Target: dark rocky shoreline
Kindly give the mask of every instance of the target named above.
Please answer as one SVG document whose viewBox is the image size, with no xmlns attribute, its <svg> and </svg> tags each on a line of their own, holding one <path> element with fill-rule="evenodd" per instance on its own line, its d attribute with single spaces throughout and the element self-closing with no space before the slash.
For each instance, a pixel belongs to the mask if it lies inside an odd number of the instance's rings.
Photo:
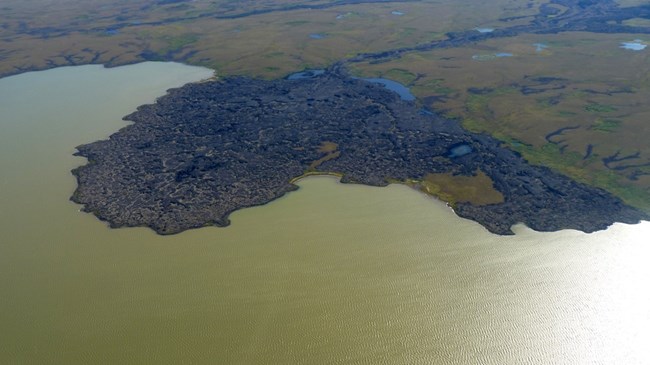
<svg viewBox="0 0 650 365">
<path fill-rule="evenodd" d="M 605 191 L 578 183 L 549 169 L 530 165 L 516 153 L 500 146 L 500 142 L 489 136 L 467 132 L 455 122 L 421 110 L 416 103 L 402 100 L 394 93 L 379 85 L 350 77 L 338 66 L 323 74 L 307 79 L 268 81 L 238 77 L 187 85 L 170 91 L 155 104 L 142 106 L 125 118 L 134 122 L 105 140 L 79 146 L 77 155 L 88 158 L 89 163 L 74 170 L 79 185 L 71 199 L 114 227 L 148 226 L 160 234 L 170 234 L 208 225 L 225 226 L 229 224 L 228 215 L 238 209 L 267 203 L 297 188 L 290 180 L 307 172 L 334 172 L 342 174 L 342 181 L 383 187 L 393 180 L 421 179 L 430 172 L 469 175 L 480 169 L 494 181 L 494 187 L 506 197 L 504 203 L 482 206 L 459 204 L 454 208 L 458 215 L 475 220 L 495 234 L 512 234 L 511 225 L 521 222 L 538 231 L 554 231 L 567 228 L 590 232 L 603 229 L 615 222 L 636 223 L 648 216 Z M 450 149 L 461 144 L 471 146 L 471 153 L 451 158 Z"/>
</svg>

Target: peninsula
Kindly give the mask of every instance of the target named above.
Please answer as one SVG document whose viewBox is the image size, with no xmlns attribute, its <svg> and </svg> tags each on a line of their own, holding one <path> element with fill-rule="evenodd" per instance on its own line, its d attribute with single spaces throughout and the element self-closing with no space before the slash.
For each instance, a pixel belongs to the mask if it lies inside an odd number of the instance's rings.
<svg viewBox="0 0 650 365">
<path fill-rule="evenodd" d="M 626 205 L 618 198 L 603 190 L 579 183 L 548 168 L 530 165 L 519 155 L 491 136 L 467 132 L 456 122 L 422 109 L 413 101 L 403 100 L 395 93 L 377 84 L 350 77 L 339 64 L 321 73 L 303 73 L 302 77 L 269 81 L 244 77 L 233 77 L 193 84 L 171 90 L 154 104 L 142 106 L 124 119 L 135 122 L 104 140 L 79 146 L 77 155 L 87 158 L 89 163 L 74 170 L 78 186 L 71 199 L 114 227 L 146 226 L 163 235 L 210 225 L 227 226 L 229 214 L 235 210 L 267 203 L 297 188 L 291 180 L 308 173 L 340 173 L 342 182 L 384 186 L 392 182 L 419 182 L 431 174 L 447 173 L 460 176 L 486 175 L 503 198 L 501 202 L 481 205 L 460 202 L 454 205 L 456 214 L 476 221 L 496 234 L 512 234 L 511 226 L 519 222 L 539 231 L 575 229 L 587 232 L 603 229 L 615 222 L 635 223 L 649 217 L 644 213 Z"/>
</svg>

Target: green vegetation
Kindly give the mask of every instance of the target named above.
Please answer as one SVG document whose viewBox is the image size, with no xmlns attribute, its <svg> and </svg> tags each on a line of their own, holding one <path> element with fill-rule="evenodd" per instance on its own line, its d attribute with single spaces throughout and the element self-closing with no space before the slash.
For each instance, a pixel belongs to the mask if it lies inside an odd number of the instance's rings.
<svg viewBox="0 0 650 365">
<path fill-rule="evenodd" d="M 595 102 L 591 102 L 585 106 L 585 110 L 589 112 L 596 113 L 610 113 L 618 110 L 618 109 L 610 105 L 606 105 L 597 103 Z"/>
<path fill-rule="evenodd" d="M 557 115 L 560 117 L 565 118 L 575 117 L 577 114 L 577 113 L 569 111 L 558 111 Z"/>
<path fill-rule="evenodd" d="M 479 170 L 472 176 L 453 175 L 449 173 L 441 174 L 427 174 L 423 180 L 419 181 L 408 181 L 407 184 L 417 187 L 425 193 L 435 196 L 451 205 L 452 207 L 459 203 L 469 202 L 475 205 L 484 205 L 495 204 L 503 202 L 504 198 L 502 194 L 494 188 L 492 180 L 483 172 Z"/>
<path fill-rule="evenodd" d="M 582 157 L 580 154 L 573 152 L 562 152 L 561 148 L 557 144 L 551 143 L 546 143 L 540 148 L 536 148 L 532 146 L 519 144 L 515 146 L 511 143 L 507 143 L 511 148 L 520 153 L 530 162 L 537 165 L 542 165 L 552 167 L 559 170 L 570 171 L 571 175 L 580 176 L 579 169 L 576 171 L 572 171 L 570 169 L 582 162 Z"/>
<path fill-rule="evenodd" d="M 458 92 L 457 90 L 450 87 L 446 85 L 443 79 L 428 79 L 423 82 L 419 81 L 411 87 L 413 93 L 417 95 L 428 94 L 432 93 L 435 95 L 442 95 L 447 96 Z"/>
<path fill-rule="evenodd" d="M 623 21 L 623 24 L 627 26 L 644 27 L 650 27 L 650 19 L 640 18 L 632 18 L 634 19 L 630 19 Z"/>
<path fill-rule="evenodd" d="M 416 80 L 417 76 L 407 70 L 396 68 L 389 70 L 381 76 L 381 77 L 396 81 L 405 85 L 410 85 Z"/>
<path fill-rule="evenodd" d="M 593 130 L 598 131 L 610 133 L 617 131 L 621 125 L 621 121 L 614 119 L 602 119 L 598 118 L 595 122 L 590 128 Z"/>
<path fill-rule="evenodd" d="M 299 20 L 297 21 L 292 21 L 284 23 L 285 24 L 289 26 L 298 26 L 308 24 L 311 22 L 304 20 Z"/>
<path fill-rule="evenodd" d="M 195 34 L 183 34 L 175 36 L 170 36 L 166 35 L 161 38 L 168 45 L 161 51 L 164 53 L 173 52 L 177 52 L 190 45 L 196 42 L 199 38 L 199 36 Z"/>
<path fill-rule="evenodd" d="M 621 176 L 610 170 L 601 170 L 593 171 L 585 168 L 597 162 L 595 157 L 585 160 L 580 154 L 573 152 L 563 152 L 558 145 L 550 143 L 545 144 L 540 148 L 536 148 L 532 146 L 513 143 L 511 141 L 505 140 L 508 146 L 519 153 L 528 161 L 532 164 L 546 166 L 556 170 L 581 182 L 607 190 L 618 196 L 629 205 L 634 206 L 645 211 L 650 212 L 650 195 L 647 188 L 639 187 L 622 183 Z"/>
</svg>

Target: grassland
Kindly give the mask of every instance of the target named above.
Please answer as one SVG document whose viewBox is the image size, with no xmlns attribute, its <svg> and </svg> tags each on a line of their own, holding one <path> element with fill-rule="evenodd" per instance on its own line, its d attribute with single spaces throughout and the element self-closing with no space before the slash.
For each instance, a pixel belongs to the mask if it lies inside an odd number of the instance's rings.
<svg viewBox="0 0 650 365">
<path fill-rule="evenodd" d="M 453 207 L 460 203 L 471 203 L 475 205 L 485 205 L 502 203 L 504 199 L 503 195 L 493 187 L 493 182 L 483 171 L 478 171 L 472 176 L 465 176 L 448 173 L 427 174 L 421 181 L 407 181 L 406 184 L 414 187 L 430 195 L 433 195 L 446 202 Z"/>
<path fill-rule="evenodd" d="M 622 24 L 624 25 L 638 27 L 650 27 L 650 19 L 638 18 L 633 18 L 623 21 Z"/>
<path fill-rule="evenodd" d="M 220 74 L 242 74 L 267 78 L 283 76 L 290 72 L 308 67 L 323 67 L 341 59 L 363 53 L 415 45 L 443 38 L 445 33 L 483 26 L 497 26 L 505 24 L 498 19 L 516 17 L 507 24 L 527 22 L 545 0 L 536 0 L 515 5 L 506 0 L 496 0 L 488 4 L 471 0 L 358 4 L 319 9 L 294 9 L 300 5 L 323 5 L 334 1 L 196 1 L 179 3 L 148 0 L 132 1 L 97 0 L 85 2 L 66 0 L 56 2 L 7 0 L 3 2 L 3 25 L 0 29 L 0 75 L 74 64 L 98 63 L 118 65 L 148 60 L 174 60 L 213 68 Z M 247 15 L 256 10 L 270 12 L 230 19 L 226 17 Z M 311 34 L 324 34 L 324 39 L 312 39 Z M 392 11 L 398 11 L 403 15 L 395 15 Z"/>
<path fill-rule="evenodd" d="M 309 167 L 308 172 L 313 172 L 319 166 L 323 163 L 330 160 L 335 159 L 339 157 L 341 153 L 338 149 L 338 144 L 330 141 L 323 141 L 318 149 L 319 154 L 320 153 L 325 155 L 311 163 Z"/>
</svg>

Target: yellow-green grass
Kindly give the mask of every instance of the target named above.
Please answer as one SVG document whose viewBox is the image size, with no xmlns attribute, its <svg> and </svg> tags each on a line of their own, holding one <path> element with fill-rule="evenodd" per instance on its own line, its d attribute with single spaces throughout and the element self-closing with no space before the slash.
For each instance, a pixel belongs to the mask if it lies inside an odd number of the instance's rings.
<svg viewBox="0 0 650 365">
<path fill-rule="evenodd" d="M 650 27 L 650 19 L 640 18 L 632 18 L 634 19 L 629 19 L 622 22 L 622 24 L 627 26 L 642 27 Z"/>
<path fill-rule="evenodd" d="M 483 172 L 479 170 L 472 176 L 455 175 L 448 173 L 427 174 L 421 181 L 408 181 L 407 184 L 418 188 L 427 194 L 435 196 L 451 205 L 452 207 L 459 203 L 470 203 L 476 205 L 485 205 L 502 203 L 504 199 L 503 195 L 494 188 L 492 180 Z"/>
<path fill-rule="evenodd" d="M 308 171 L 314 171 L 318 166 L 327 161 L 338 158 L 341 153 L 338 149 L 338 144 L 330 141 L 324 141 L 317 149 L 319 153 L 324 154 L 324 156 L 312 162 L 309 167 Z"/>
</svg>

